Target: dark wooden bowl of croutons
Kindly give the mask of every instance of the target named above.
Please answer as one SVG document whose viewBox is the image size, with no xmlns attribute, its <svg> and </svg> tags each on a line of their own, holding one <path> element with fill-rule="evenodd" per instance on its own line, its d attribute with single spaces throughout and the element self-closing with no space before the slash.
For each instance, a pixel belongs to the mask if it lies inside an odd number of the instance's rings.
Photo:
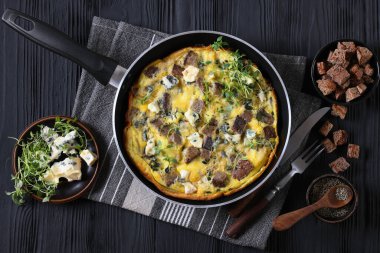
<svg viewBox="0 0 380 253">
<path fill-rule="evenodd" d="M 319 50 L 312 63 L 311 76 L 313 84 L 318 94 L 324 99 L 330 103 L 345 105 L 351 105 L 363 101 L 373 93 L 378 85 L 379 81 L 379 66 L 378 59 L 373 50 L 361 42 L 350 39 L 342 39 L 331 42 Z"/>
</svg>

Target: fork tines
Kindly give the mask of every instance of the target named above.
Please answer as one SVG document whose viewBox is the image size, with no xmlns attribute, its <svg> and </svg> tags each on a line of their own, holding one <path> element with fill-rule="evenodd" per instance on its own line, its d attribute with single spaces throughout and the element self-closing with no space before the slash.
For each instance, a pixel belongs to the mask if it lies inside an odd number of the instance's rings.
<svg viewBox="0 0 380 253">
<path fill-rule="evenodd" d="M 314 161 L 323 151 L 324 150 L 324 146 L 317 140 L 299 156 L 305 163 L 310 163 Z"/>
</svg>

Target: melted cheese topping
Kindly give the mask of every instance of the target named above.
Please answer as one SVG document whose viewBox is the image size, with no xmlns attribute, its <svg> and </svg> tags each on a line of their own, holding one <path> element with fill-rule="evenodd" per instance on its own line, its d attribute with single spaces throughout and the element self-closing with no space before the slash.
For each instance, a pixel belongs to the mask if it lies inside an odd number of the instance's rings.
<svg viewBox="0 0 380 253">
<path fill-rule="evenodd" d="M 130 98 L 127 116 L 127 123 L 124 133 L 126 150 L 132 160 L 145 176 L 166 194 L 182 198 L 207 200 L 236 192 L 256 180 L 264 171 L 269 164 L 275 152 L 279 139 L 277 133 L 277 103 L 275 93 L 270 85 L 263 77 L 259 69 L 252 63 L 248 66 L 253 76 L 246 76 L 241 80 L 246 85 L 253 87 L 247 97 L 243 99 L 236 94 L 231 97 L 228 87 L 233 77 L 232 72 L 228 67 L 234 60 L 234 52 L 224 49 L 215 51 L 209 47 L 203 47 L 185 48 L 170 55 L 164 59 L 156 61 L 147 66 L 136 82 L 134 91 Z M 204 148 L 206 135 L 201 130 L 213 120 L 217 120 L 215 131 L 211 134 L 212 144 L 209 160 L 201 154 Z M 245 125 L 242 133 L 238 133 L 232 129 L 237 117 L 242 115 L 245 111 L 249 111 L 252 117 Z M 234 176 L 240 160 L 248 160 L 252 167 L 243 177 Z M 197 64 L 186 65 L 186 58 L 190 50 L 197 55 Z M 186 162 L 187 156 L 186 151 L 189 147 L 196 148 L 199 152 L 190 162 Z M 203 108 L 196 113 L 193 104 L 196 99 L 203 101 Z M 259 110 L 264 110 L 272 119 L 272 123 L 265 123 Z M 226 177 L 222 184 L 218 184 L 218 180 L 214 178 L 217 172 L 222 172 Z M 272 127 L 274 135 L 267 139 L 263 127 Z M 172 134 L 180 135 L 180 144 L 173 141 Z M 169 103 L 165 106 L 164 92 L 170 95 Z M 214 88 L 216 82 L 221 84 L 221 89 L 218 93 Z M 172 71 L 175 64 L 182 68 L 178 71 Z M 153 70 L 151 74 L 147 75 L 148 69 Z M 203 84 L 198 84 L 201 79 Z"/>
</svg>

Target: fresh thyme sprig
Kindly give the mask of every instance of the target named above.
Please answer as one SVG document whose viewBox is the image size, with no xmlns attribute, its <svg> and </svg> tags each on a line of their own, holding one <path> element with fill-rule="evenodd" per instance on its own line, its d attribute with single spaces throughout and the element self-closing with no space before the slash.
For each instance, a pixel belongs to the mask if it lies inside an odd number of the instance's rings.
<svg viewBox="0 0 380 253">
<path fill-rule="evenodd" d="M 252 98 L 252 94 L 256 86 L 261 89 L 257 78 L 260 74 L 260 70 L 254 70 L 250 61 L 244 59 L 244 55 L 237 50 L 232 53 L 232 61 L 226 62 L 220 66 L 228 73 L 228 79 L 225 83 L 223 93 L 225 97 L 229 102 L 233 102 L 237 99 L 247 99 Z"/>
<path fill-rule="evenodd" d="M 246 144 L 245 146 L 251 149 L 256 149 L 262 147 L 267 147 L 271 149 L 272 150 L 274 150 L 275 146 L 275 144 L 273 140 L 267 140 L 263 138 L 255 138 Z"/>
<path fill-rule="evenodd" d="M 141 105 L 142 104 L 145 104 L 148 99 L 149 101 L 149 99 L 152 95 L 154 90 L 152 85 L 150 85 L 145 88 L 147 92 L 140 100 Z"/>
<path fill-rule="evenodd" d="M 172 164 L 174 164 L 178 163 L 178 160 L 176 158 L 168 156 L 165 156 L 163 159 L 163 160 L 168 162 L 168 164 L 169 168 Z"/>
<path fill-rule="evenodd" d="M 262 88 L 258 79 L 261 74 L 259 70 L 254 68 L 252 63 L 249 59 L 245 59 L 245 55 L 236 50 L 236 51 L 231 53 L 232 59 L 233 60 L 221 62 L 218 59 L 216 62 L 223 71 L 225 71 L 227 77 L 224 83 L 223 95 L 229 103 L 233 103 L 237 100 L 252 98 L 253 93 L 255 89 L 262 90 Z M 216 51 L 226 46 L 228 46 L 228 43 L 224 42 L 222 36 L 219 36 L 215 42 L 210 46 Z"/>
<path fill-rule="evenodd" d="M 35 133 L 31 132 L 30 136 L 26 142 L 18 143 L 22 148 L 22 155 L 18 158 L 17 163 L 19 169 L 15 176 L 11 176 L 14 183 L 15 190 L 6 194 L 11 196 L 15 204 L 22 205 L 25 201 L 25 196 L 28 192 L 32 192 L 43 198 L 43 201 L 48 201 L 53 194 L 54 196 L 55 190 L 57 185 L 48 183 L 42 180 L 44 173 L 49 169 L 50 153 L 50 149 L 48 145 L 41 136 L 40 132 Z"/>
<path fill-rule="evenodd" d="M 223 41 L 223 36 L 219 36 L 217 39 L 211 46 L 213 49 L 214 50 L 216 51 L 224 47 L 224 46 L 228 46 L 228 43 Z"/>
</svg>

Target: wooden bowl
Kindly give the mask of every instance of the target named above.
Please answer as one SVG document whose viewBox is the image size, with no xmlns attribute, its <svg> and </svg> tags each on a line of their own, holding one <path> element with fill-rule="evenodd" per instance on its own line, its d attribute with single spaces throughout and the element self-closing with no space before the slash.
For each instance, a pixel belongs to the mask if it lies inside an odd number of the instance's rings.
<svg viewBox="0 0 380 253">
<path fill-rule="evenodd" d="M 99 161 L 96 161 L 94 165 L 89 166 L 84 162 L 82 162 L 82 178 L 81 180 L 69 182 L 65 181 L 59 183 L 55 193 L 48 202 L 56 204 L 61 204 L 69 202 L 79 198 L 85 194 L 91 187 L 93 183 L 94 183 L 99 171 Z M 30 124 L 21 134 L 18 138 L 20 142 L 24 140 L 29 137 L 30 133 L 38 130 L 38 125 L 43 125 L 53 127 L 57 117 L 62 119 L 73 120 L 75 119 L 69 117 L 63 116 L 49 116 L 40 119 Z M 88 149 L 95 153 L 99 158 L 99 149 L 94 137 L 89 128 L 82 123 L 76 120 L 75 122 L 71 122 L 71 124 L 83 130 L 86 136 Z M 13 150 L 13 174 L 16 174 L 19 169 L 17 163 L 18 157 L 21 155 L 22 149 L 16 142 L 16 144 Z M 30 193 L 31 197 L 39 201 L 42 201 L 42 198 L 36 195 L 37 194 Z"/>
<path fill-rule="evenodd" d="M 327 178 L 336 178 L 336 179 L 350 187 L 353 193 L 353 198 L 350 203 L 347 204 L 348 212 L 347 214 L 342 217 L 332 218 L 328 218 L 319 214 L 318 211 L 314 212 L 314 215 L 320 220 L 324 222 L 331 223 L 338 223 L 350 218 L 357 208 L 358 202 L 358 194 L 354 187 L 353 186 L 347 179 L 342 176 L 334 174 L 326 174 L 319 177 L 312 181 L 312 182 L 309 186 L 306 193 L 306 199 L 307 205 L 313 204 L 315 202 L 311 202 L 311 192 L 315 184 L 320 181 Z"/>
<path fill-rule="evenodd" d="M 312 62 L 311 69 L 311 77 L 313 85 L 318 95 L 326 101 L 331 104 L 338 104 L 347 106 L 355 104 L 362 102 L 368 98 L 373 94 L 377 87 L 379 83 L 380 76 L 379 71 L 379 62 L 376 54 L 374 50 L 363 43 L 359 41 L 351 39 L 340 39 L 331 42 L 326 45 L 319 50 L 314 58 Z M 373 78 L 375 83 L 367 85 L 367 90 L 359 97 L 347 103 L 345 100 L 337 100 L 330 96 L 326 96 L 322 94 L 318 87 L 317 81 L 320 77 L 317 71 L 317 62 L 326 61 L 330 51 L 334 51 L 337 47 L 337 42 L 350 41 L 355 42 L 355 45 L 365 47 L 369 49 L 373 53 L 372 57 L 368 63 L 373 67 L 374 71 Z"/>
</svg>

